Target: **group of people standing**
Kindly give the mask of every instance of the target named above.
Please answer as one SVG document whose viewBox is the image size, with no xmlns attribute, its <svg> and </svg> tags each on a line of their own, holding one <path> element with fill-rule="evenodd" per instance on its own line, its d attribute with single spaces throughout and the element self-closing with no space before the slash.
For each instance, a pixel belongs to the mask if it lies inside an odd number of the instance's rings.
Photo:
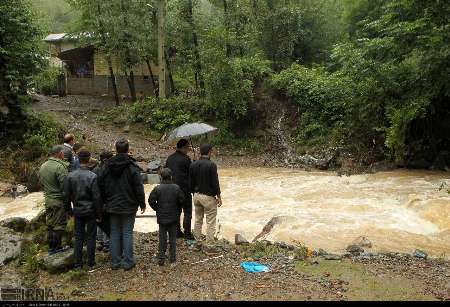
<svg viewBox="0 0 450 307">
<path fill-rule="evenodd" d="M 85 241 L 87 246 L 87 264 L 89 268 L 95 267 L 96 240 L 100 239 L 98 249 L 111 253 L 111 268 L 129 270 L 135 266 L 133 251 L 133 231 L 138 208 L 142 214 L 147 210 L 142 175 L 142 170 L 130 154 L 128 139 L 119 139 L 115 144 L 115 153 L 106 150 L 100 154 L 100 162 L 93 158 L 87 147 L 76 145 L 74 135 L 69 134 L 64 137 L 64 144 L 54 146 L 49 153 L 49 159 L 40 167 L 39 178 L 44 190 L 49 254 L 54 254 L 69 249 L 62 246 L 62 238 L 69 218 L 73 217 L 75 229 L 74 255 L 76 268 L 83 267 L 82 251 Z M 216 224 L 217 208 L 221 206 L 220 188 L 216 164 L 210 160 L 213 149 L 210 144 L 200 145 L 201 158 L 193 163 L 188 154 L 190 150 L 189 141 L 182 139 L 178 141 L 176 151 L 167 158 L 165 166 L 160 172 L 161 183 L 151 191 L 148 201 L 149 206 L 156 211 L 157 221 L 159 225 L 159 241 L 158 264 L 164 266 L 166 258 L 167 240 L 169 238 L 169 263 L 176 264 L 176 242 L 178 237 L 194 242 L 197 248 L 214 253 L 214 237 Z M 206 216 L 207 232 L 206 238 L 202 235 L 203 217 Z M 195 209 L 195 224 L 193 232 L 191 228 L 193 202 Z M 183 213 L 183 222 L 181 227 L 181 213 Z"/>
</svg>

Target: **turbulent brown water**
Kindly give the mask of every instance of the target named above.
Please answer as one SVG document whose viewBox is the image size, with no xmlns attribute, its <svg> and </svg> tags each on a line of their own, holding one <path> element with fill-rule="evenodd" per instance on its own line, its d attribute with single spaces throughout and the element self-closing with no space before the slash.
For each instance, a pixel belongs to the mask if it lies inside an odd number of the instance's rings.
<svg viewBox="0 0 450 307">
<path fill-rule="evenodd" d="M 389 251 L 410 252 L 417 248 L 423 249 L 433 256 L 450 256 L 450 197 L 447 191 L 450 187 L 450 174 L 438 172 L 397 170 L 396 171 L 340 177 L 328 172 L 308 172 L 286 169 L 250 168 L 229 168 L 220 171 L 220 176 L 224 206 L 219 209 L 218 220 L 220 227 L 217 235 L 233 240 L 235 233 L 240 233 L 251 241 L 273 216 L 283 216 L 283 222 L 275 226 L 266 239 L 276 241 L 301 242 L 313 248 L 323 248 L 329 251 L 340 252 L 358 236 L 365 236 L 372 240 L 374 251 Z M 38 202 L 42 202 L 42 193 L 33 193 L 24 198 L 12 202 L 0 199 L 0 219 L 12 216 L 33 217 L 39 210 Z M 141 218 L 136 221 L 136 231 L 147 232 L 157 230 L 155 218 Z M 146 186 L 147 194 L 151 191 L 152 186 Z M 150 208 L 145 214 L 154 214 Z"/>
</svg>

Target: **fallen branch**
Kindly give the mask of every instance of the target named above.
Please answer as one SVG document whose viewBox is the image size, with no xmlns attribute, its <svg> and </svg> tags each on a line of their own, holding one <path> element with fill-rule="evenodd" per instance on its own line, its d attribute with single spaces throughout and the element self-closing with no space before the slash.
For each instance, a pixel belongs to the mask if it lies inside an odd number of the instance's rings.
<svg viewBox="0 0 450 307">
<path fill-rule="evenodd" d="M 221 256 L 217 256 L 215 257 L 209 258 L 199 261 L 192 263 L 192 265 L 206 262 L 210 260 L 221 258 L 225 255 L 219 255 Z"/>
</svg>

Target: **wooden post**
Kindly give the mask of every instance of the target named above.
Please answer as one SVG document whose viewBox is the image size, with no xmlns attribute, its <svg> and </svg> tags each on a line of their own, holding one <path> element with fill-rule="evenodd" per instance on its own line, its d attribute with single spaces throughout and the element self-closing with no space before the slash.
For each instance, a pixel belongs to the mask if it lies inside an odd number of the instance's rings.
<svg viewBox="0 0 450 307">
<path fill-rule="evenodd" d="M 166 4 L 166 0 L 159 0 L 158 5 L 158 54 L 159 76 L 159 97 L 166 98 L 166 70 L 165 47 L 165 26 Z"/>
</svg>

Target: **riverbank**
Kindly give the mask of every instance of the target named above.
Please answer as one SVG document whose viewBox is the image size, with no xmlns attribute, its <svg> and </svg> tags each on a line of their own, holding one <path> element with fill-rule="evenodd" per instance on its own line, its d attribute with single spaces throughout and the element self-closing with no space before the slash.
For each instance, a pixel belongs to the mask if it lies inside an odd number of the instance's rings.
<svg viewBox="0 0 450 307">
<path fill-rule="evenodd" d="M 359 256 L 350 256 L 341 260 L 327 260 L 322 256 L 312 256 L 304 260 L 296 260 L 289 246 L 275 247 L 269 243 L 260 243 L 256 249 L 253 245 L 232 245 L 225 241 L 220 241 L 221 250 L 215 258 L 193 250 L 182 240 L 178 240 L 178 259 L 176 268 L 157 266 L 155 256 L 157 249 L 157 233 L 135 233 L 135 255 L 138 265 L 130 271 L 112 271 L 109 266 L 109 256 L 101 252 L 97 254 L 98 267 L 93 271 L 71 271 L 59 274 L 52 274 L 39 270 L 34 273 L 21 273 L 19 282 L 14 262 L 0 268 L 3 284 L 16 278 L 16 285 L 28 288 L 50 288 L 56 296 L 69 300 L 238 300 L 441 300 L 450 300 L 450 262 L 435 259 L 419 259 L 412 256 L 392 253 L 378 254 L 363 254 Z M 270 265 L 272 269 L 269 273 L 246 273 L 239 265 L 241 261 L 255 260 Z"/>
</svg>

